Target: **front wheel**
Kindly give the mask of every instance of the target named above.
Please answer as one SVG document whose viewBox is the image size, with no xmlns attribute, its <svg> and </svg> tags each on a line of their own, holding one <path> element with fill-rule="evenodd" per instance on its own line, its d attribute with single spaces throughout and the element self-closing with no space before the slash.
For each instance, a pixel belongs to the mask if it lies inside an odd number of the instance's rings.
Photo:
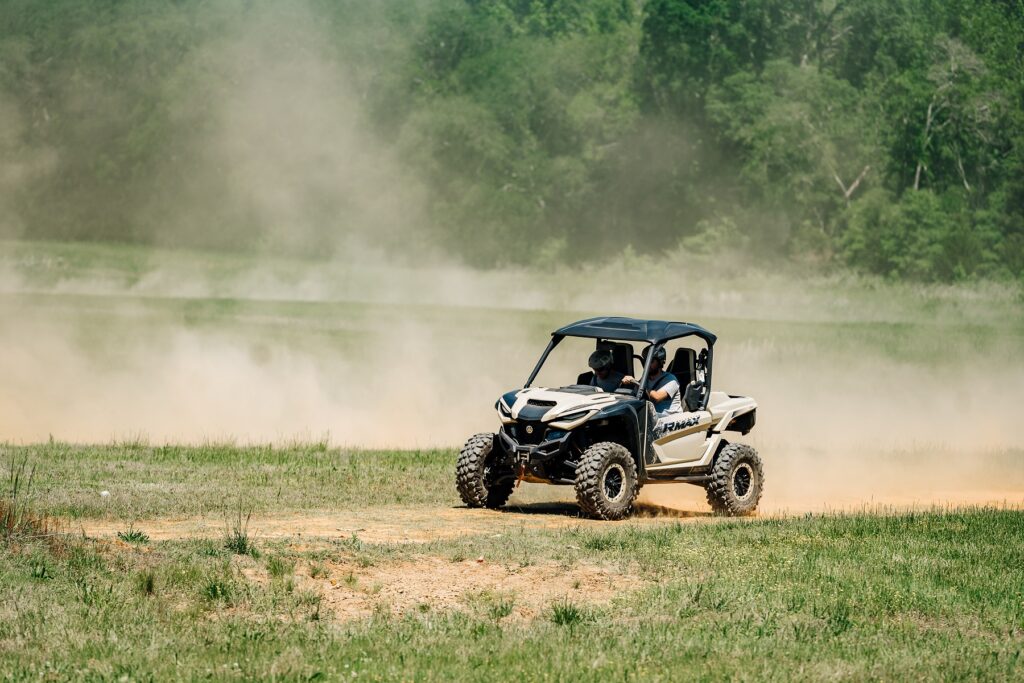
<svg viewBox="0 0 1024 683">
<path fill-rule="evenodd" d="M 630 513 L 639 490 L 639 485 L 635 461 L 629 451 L 622 445 L 610 442 L 603 442 L 591 446 L 583 454 L 576 472 L 575 487 L 578 504 L 585 513 L 594 518 L 605 520 L 621 520 Z"/>
<path fill-rule="evenodd" d="M 707 500 L 716 514 L 731 516 L 744 516 L 753 514 L 762 495 L 764 477 L 761 459 L 754 448 L 744 444 L 729 444 L 722 449 L 713 467 L 710 480 L 706 486 Z"/>
<path fill-rule="evenodd" d="M 497 464 L 493 447 L 494 434 L 482 433 L 470 437 L 460 452 L 456 467 L 456 486 L 462 501 L 470 508 L 500 508 L 507 502 L 515 486 L 514 474 L 510 468 L 501 469 Z"/>
</svg>

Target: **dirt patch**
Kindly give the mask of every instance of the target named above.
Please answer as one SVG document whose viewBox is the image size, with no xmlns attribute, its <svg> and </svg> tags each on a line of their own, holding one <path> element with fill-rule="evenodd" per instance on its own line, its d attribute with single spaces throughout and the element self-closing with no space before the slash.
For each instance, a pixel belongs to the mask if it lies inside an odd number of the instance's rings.
<svg viewBox="0 0 1024 683">
<path fill-rule="evenodd" d="M 565 601 L 578 605 L 606 603 L 622 591 L 635 589 L 644 582 L 617 569 L 590 565 L 533 564 L 528 566 L 508 566 L 489 562 L 484 558 L 457 561 L 436 557 L 425 557 L 399 563 L 362 568 L 349 564 L 328 564 L 326 578 L 302 578 L 302 587 L 313 588 L 323 596 L 322 606 L 344 621 L 382 612 L 394 615 L 455 610 L 476 611 L 496 619 L 531 619 L 543 615 L 555 604 Z"/>
<path fill-rule="evenodd" d="M 631 522 L 608 523 L 582 518 L 575 505 L 560 503 L 540 503 L 520 506 L 501 511 L 454 508 L 387 508 L 329 513 L 284 513 L 272 516 L 252 517 L 247 530 L 257 539 L 307 538 L 312 539 L 349 539 L 354 536 L 367 543 L 420 543 L 470 535 L 504 533 L 521 529 L 538 530 L 570 527 L 600 527 Z M 133 527 L 146 533 L 153 540 L 166 540 L 219 537 L 224 535 L 230 523 L 216 518 L 136 520 Z M 67 522 L 66 527 L 92 537 L 113 537 L 128 526 L 125 522 L 106 520 L 76 520 Z M 640 523 L 658 523 L 667 519 L 682 519 L 698 516 L 685 511 L 662 510 L 655 520 L 654 507 L 640 507 L 640 512 L 651 518 Z"/>
</svg>

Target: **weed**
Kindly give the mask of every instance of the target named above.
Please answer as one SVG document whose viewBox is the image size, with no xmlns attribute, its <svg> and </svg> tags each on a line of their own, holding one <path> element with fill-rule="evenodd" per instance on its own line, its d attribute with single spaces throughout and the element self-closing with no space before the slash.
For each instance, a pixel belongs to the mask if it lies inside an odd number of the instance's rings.
<svg viewBox="0 0 1024 683">
<path fill-rule="evenodd" d="M 514 606 L 514 600 L 510 598 L 503 598 L 489 605 L 488 610 L 488 615 L 491 620 L 497 622 L 511 614 Z"/>
<path fill-rule="evenodd" d="M 308 569 L 308 575 L 312 578 L 316 579 L 319 578 L 323 578 L 327 576 L 327 570 L 325 565 L 320 562 L 311 562 Z"/>
<path fill-rule="evenodd" d="M 117 532 L 117 537 L 124 542 L 132 544 L 147 544 L 150 540 L 149 536 L 144 531 L 137 529 L 135 529 L 133 524 L 130 524 L 126 530 Z"/>
<path fill-rule="evenodd" d="M 90 581 L 88 577 L 80 576 L 75 579 L 75 584 L 78 591 L 78 595 L 81 602 L 88 606 L 93 606 L 97 604 L 105 597 L 109 599 L 113 594 L 113 586 L 108 584 L 105 590 L 101 588 L 97 588 L 96 584 Z"/>
<path fill-rule="evenodd" d="M 46 560 L 39 558 L 33 560 L 30 566 L 30 576 L 34 579 L 39 580 L 43 580 L 52 578 Z"/>
<path fill-rule="evenodd" d="M 267 569 L 269 574 L 272 578 L 279 579 L 289 576 L 294 572 L 295 562 L 275 555 L 267 558 Z"/>
<path fill-rule="evenodd" d="M 828 614 L 827 621 L 829 628 L 833 635 L 839 635 L 853 627 L 853 623 L 850 605 L 844 601 L 837 604 Z"/>
<path fill-rule="evenodd" d="M 146 596 L 151 596 L 155 594 L 155 586 L 156 580 L 154 572 L 151 570 L 145 570 L 140 572 L 136 576 L 136 586 L 139 592 Z"/>
<path fill-rule="evenodd" d="M 248 526 L 252 513 L 251 509 L 247 512 L 243 518 L 242 508 L 239 507 L 237 519 L 233 525 L 227 529 L 224 547 L 236 554 L 243 555 L 252 555 L 255 549 L 253 542 L 248 533 Z"/>
<path fill-rule="evenodd" d="M 225 601 L 229 600 L 232 594 L 232 587 L 230 582 L 220 577 L 211 577 L 204 583 L 201 593 L 207 600 L 214 601 Z"/>
<path fill-rule="evenodd" d="M 582 622 L 587 618 L 587 613 L 585 609 L 565 599 L 552 605 L 550 617 L 552 622 L 558 625 L 572 627 Z"/>
</svg>

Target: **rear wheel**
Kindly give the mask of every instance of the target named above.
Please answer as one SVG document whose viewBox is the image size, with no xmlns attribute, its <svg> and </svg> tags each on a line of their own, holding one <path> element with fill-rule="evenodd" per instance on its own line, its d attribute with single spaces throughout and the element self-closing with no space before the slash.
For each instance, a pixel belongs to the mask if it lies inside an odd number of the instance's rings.
<svg viewBox="0 0 1024 683">
<path fill-rule="evenodd" d="M 761 497 L 764 480 L 762 462 L 755 449 L 745 444 L 729 444 L 721 450 L 711 473 L 711 479 L 706 486 L 707 500 L 715 513 L 730 516 L 746 516 L 754 513 Z"/>
<path fill-rule="evenodd" d="M 456 485 L 462 501 L 469 507 L 499 508 L 507 502 L 513 490 L 515 482 L 512 470 L 508 468 L 502 468 L 497 465 L 493 445 L 494 434 L 482 433 L 470 437 L 460 452 L 456 467 Z"/>
<path fill-rule="evenodd" d="M 605 520 L 617 520 L 626 517 L 631 511 L 639 490 L 639 484 L 634 460 L 629 451 L 622 445 L 610 442 L 602 442 L 592 446 L 583 453 L 576 474 L 575 486 L 578 504 L 583 511 L 589 516 Z"/>
</svg>

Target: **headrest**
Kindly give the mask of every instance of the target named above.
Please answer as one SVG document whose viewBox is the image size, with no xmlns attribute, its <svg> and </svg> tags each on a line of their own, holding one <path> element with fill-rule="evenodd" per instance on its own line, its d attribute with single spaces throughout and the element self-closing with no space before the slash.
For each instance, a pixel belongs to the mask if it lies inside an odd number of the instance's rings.
<svg viewBox="0 0 1024 683">
<path fill-rule="evenodd" d="M 672 361 L 667 368 L 667 371 L 675 375 L 681 386 L 685 386 L 695 379 L 695 369 L 696 353 L 693 349 L 682 347 L 675 351 Z"/>
</svg>

